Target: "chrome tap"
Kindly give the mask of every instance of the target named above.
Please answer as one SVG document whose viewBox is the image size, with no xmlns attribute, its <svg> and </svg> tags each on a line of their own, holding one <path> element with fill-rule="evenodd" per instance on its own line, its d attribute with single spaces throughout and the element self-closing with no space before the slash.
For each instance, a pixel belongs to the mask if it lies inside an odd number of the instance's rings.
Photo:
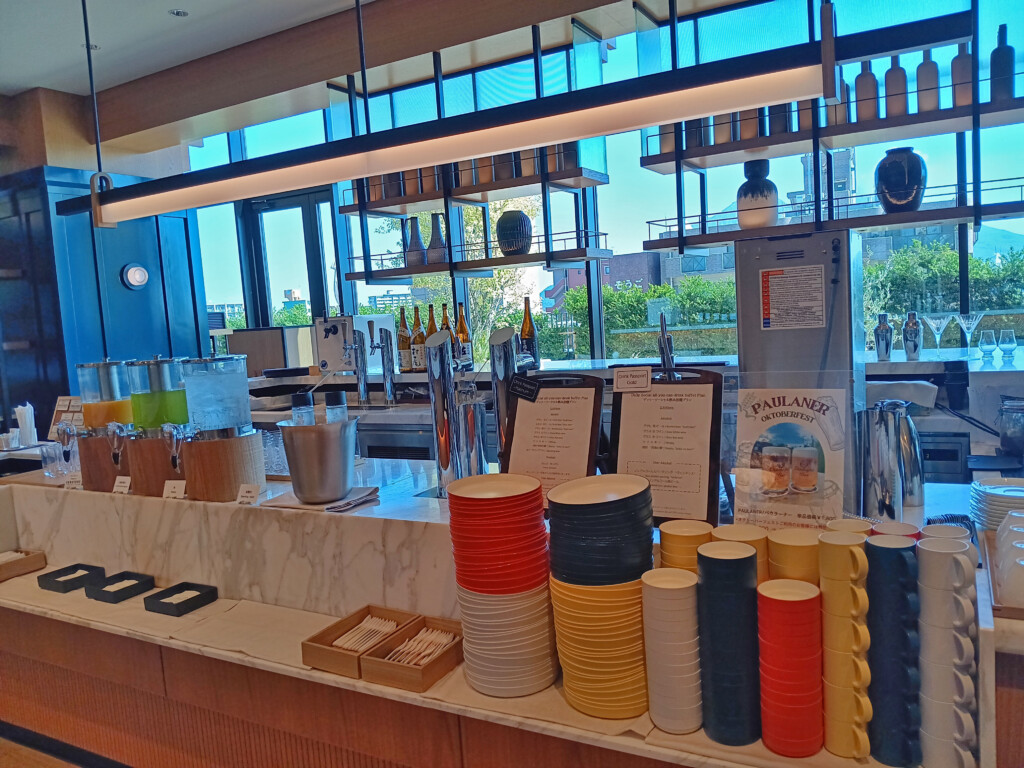
<svg viewBox="0 0 1024 768">
<path fill-rule="evenodd" d="M 393 333 L 387 328 L 379 328 L 379 342 L 373 342 L 375 321 L 369 320 L 368 327 L 370 340 L 369 349 L 369 356 L 372 356 L 374 352 L 379 350 L 381 354 L 384 394 L 385 394 L 385 405 L 392 406 L 396 404 L 394 377 L 395 373 Z"/>
<path fill-rule="evenodd" d="M 362 331 L 353 329 L 353 342 L 344 346 L 346 353 L 354 356 L 354 366 L 357 382 L 358 401 L 360 405 L 370 405 L 367 378 L 367 349 L 366 336 Z"/>
</svg>

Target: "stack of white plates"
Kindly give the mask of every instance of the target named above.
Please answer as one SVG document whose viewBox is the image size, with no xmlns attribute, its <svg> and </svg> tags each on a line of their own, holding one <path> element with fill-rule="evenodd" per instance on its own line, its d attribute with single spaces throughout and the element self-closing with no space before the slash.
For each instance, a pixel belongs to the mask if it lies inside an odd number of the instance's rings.
<svg viewBox="0 0 1024 768">
<path fill-rule="evenodd" d="M 549 590 L 547 583 L 530 591 L 513 594 L 490 594 L 476 593 L 459 586 L 458 591 L 463 633 L 464 670 L 469 684 L 480 693 L 497 697 L 517 697 L 534 693 L 551 686 L 558 674 L 557 652 Z"/>
<path fill-rule="evenodd" d="M 660 730 L 677 734 L 693 732 L 702 725 L 702 712 L 697 607 L 697 576 L 686 570 L 674 568 L 662 568 L 646 572 L 642 578 L 644 635 L 647 671 L 649 710 L 652 721 Z"/>
<path fill-rule="evenodd" d="M 997 478 L 995 479 L 973 482 L 971 488 L 970 514 L 976 526 L 983 529 L 996 530 L 1009 511 L 1024 509 L 1024 479 L 1012 478 Z"/>
</svg>

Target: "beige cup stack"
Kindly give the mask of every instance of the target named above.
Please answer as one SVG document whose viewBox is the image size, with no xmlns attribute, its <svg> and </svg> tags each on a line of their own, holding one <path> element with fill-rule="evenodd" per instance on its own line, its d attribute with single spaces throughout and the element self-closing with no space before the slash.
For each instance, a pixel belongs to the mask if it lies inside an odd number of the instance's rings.
<svg viewBox="0 0 1024 768">
<path fill-rule="evenodd" d="M 769 578 L 774 579 L 789 579 L 805 581 L 818 587 L 819 577 L 818 540 L 819 530 L 810 528 L 787 528 L 773 531 L 768 536 Z"/>
<path fill-rule="evenodd" d="M 822 601 L 823 676 L 825 728 L 825 749 L 839 756 L 850 758 L 866 758 L 871 748 L 866 725 L 873 713 L 867 690 L 871 677 L 867 658 L 870 636 L 866 622 L 867 604 L 866 580 L 868 565 L 864 550 L 865 534 L 847 531 L 830 530 L 819 535 L 818 555 Z"/>
<path fill-rule="evenodd" d="M 918 574 L 921 691 L 920 696 L 922 765 L 926 768 L 945 768 L 949 766 L 972 768 L 977 764 L 977 669 L 975 649 L 977 635 L 976 586 L 976 562 L 971 560 L 969 542 L 948 538 L 928 538 L 920 541 L 917 548 Z"/>
<path fill-rule="evenodd" d="M 712 540 L 740 542 L 753 546 L 757 553 L 757 580 L 759 585 L 769 579 L 769 570 L 768 561 L 769 557 L 768 536 L 768 530 L 760 526 L 749 524 L 733 524 L 716 527 L 711 532 Z"/>
<path fill-rule="evenodd" d="M 684 520 L 672 520 L 659 525 L 660 539 L 660 565 L 665 568 L 681 568 L 697 574 L 697 548 L 701 545 L 712 541 L 713 526 L 704 521 Z"/>
</svg>

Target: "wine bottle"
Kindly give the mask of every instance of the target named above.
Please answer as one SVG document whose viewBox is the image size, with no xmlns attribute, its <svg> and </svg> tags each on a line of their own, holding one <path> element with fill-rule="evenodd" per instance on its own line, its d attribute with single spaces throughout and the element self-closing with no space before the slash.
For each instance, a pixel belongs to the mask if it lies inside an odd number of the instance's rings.
<svg viewBox="0 0 1024 768">
<path fill-rule="evenodd" d="M 522 326 L 520 332 L 520 338 L 522 347 L 522 351 L 532 357 L 532 362 L 529 366 L 530 369 L 537 370 L 540 366 L 540 360 L 539 341 L 531 312 L 529 297 L 524 297 L 524 314 Z"/>
<path fill-rule="evenodd" d="M 473 361 L 473 354 L 472 343 L 465 315 L 464 303 L 458 302 L 458 317 L 456 327 L 456 336 L 459 342 L 461 367 L 467 370 L 472 370 L 474 366 Z"/>
<path fill-rule="evenodd" d="M 428 320 L 425 335 L 428 340 L 433 334 L 437 333 L 438 329 L 435 318 L 434 309 L 433 304 L 428 304 Z"/>
<path fill-rule="evenodd" d="M 994 103 L 1014 100 L 1014 73 L 1015 52 L 1013 47 L 1008 45 L 1007 38 L 1007 24 L 1001 24 L 998 29 L 998 45 L 992 52 L 990 57 L 991 91 L 990 100 Z"/>
<path fill-rule="evenodd" d="M 878 82 L 872 71 L 870 61 L 863 61 L 861 72 L 855 79 L 856 115 L 857 122 L 863 122 L 878 119 Z"/>
<path fill-rule="evenodd" d="M 400 373 L 407 373 L 413 370 L 411 343 L 411 333 L 407 321 L 405 308 L 403 305 L 400 309 L 400 321 L 397 344 L 399 357 L 399 367 Z"/>
<path fill-rule="evenodd" d="M 953 87 L 953 102 L 955 107 L 966 106 L 973 104 L 973 76 L 972 72 L 973 64 L 972 54 L 969 50 L 967 43 L 959 43 L 958 52 L 951 62 L 951 76 Z"/>
<path fill-rule="evenodd" d="M 906 115 L 908 110 L 908 87 L 906 70 L 899 64 L 899 56 L 892 56 L 890 69 L 886 72 L 884 80 L 886 114 L 886 118 Z"/>
<path fill-rule="evenodd" d="M 930 50 L 924 50 L 923 55 L 923 61 L 917 67 L 916 75 L 918 94 L 917 93 L 918 113 L 933 111 L 939 109 L 939 85 L 938 64 L 932 59 Z"/>
<path fill-rule="evenodd" d="M 451 324 L 448 312 L 448 306 L 445 302 L 442 306 L 442 318 L 440 328 L 441 331 L 448 331 L 450 337 L 450 341 L 453 363 L 458 367 L 459 355 L 459 348 L 458 341 Z"/>
<path fill-rule="evenodd" d="M 411 354 L 412 370 L 415 372 L 426 372 L 426 366 L 425 347 L 426 335 L 422 324 L 419 307 L 417 305 L 414 310 L 414 320 L 411 335 Z"/>
</svg>

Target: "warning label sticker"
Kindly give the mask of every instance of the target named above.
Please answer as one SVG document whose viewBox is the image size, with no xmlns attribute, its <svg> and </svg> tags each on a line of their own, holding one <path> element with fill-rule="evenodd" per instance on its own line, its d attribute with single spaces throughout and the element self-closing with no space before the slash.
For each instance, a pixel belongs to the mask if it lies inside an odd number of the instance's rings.
<svg viewBox="0 0 1024 768">
<path fill-rule="evenodd" d="M 760 271 L 761 284 L 762 330 L 774 330 L 820 328 L 825 327 L 825 278 L 823 265 L 780 268 Z"/>
</svg>

